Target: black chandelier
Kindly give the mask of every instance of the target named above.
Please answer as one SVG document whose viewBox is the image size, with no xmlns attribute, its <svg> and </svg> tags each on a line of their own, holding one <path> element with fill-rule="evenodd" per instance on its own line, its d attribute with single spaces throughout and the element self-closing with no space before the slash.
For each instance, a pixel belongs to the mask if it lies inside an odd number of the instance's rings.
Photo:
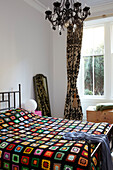
<svg viewBox="0 0 113 170">
<path fill-rule="evenodd" d="M 90 7 L 85 6 L 82 10 L 81 3 L 77 1 L 75 3 L 74 1 L 76 0 L 61 0 L 61 2 L 57 2 L 59 1 L 53 3 L 53 14 L 51 10 L 47 10 L 45 13 L 46 15 L 46 19 L 47 19 L 51 22 L 52 26 L 53 31 L 54 29 L 55 31 L 58 26 L 59 32 L 60 36 L 61 35 L 61 31 L 64 30 L 64 27 L 68 27 L 70 23 L 71 24 L 73 25 L 73 31 L 75 31 L 77 25 L 79 25 L 80 26 L 87 17 L 89 14 L 90 16 Z"/>
</svg>

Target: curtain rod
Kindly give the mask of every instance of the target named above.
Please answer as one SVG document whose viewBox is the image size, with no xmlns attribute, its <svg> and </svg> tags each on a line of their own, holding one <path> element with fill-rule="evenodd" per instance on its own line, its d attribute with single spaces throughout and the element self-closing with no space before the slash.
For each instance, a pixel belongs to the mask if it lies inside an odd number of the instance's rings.
<svg viewBox="0 0 113 170">
<path fill-rule="evenodd" d="M 90 17 L 85 20 L 87 21 L 99 19 L 111 17 L 113 17 L 113 13 L 109 14 L 105 14 L 100 16 Z"/>
</svg>

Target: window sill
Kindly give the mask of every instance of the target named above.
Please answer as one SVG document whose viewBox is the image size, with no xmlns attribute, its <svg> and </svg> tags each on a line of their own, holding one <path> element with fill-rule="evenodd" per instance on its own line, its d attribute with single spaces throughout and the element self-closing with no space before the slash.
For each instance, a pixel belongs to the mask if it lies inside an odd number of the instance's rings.
<svg viewBox="0 0 113 170">
<path fill-rule="evenodd" d="M 82 98 L 81 96 L 81 101 L 84 102 L 111 102 L 109 101 L 113 102 L 113 98 L 109 98 L 101 97 L 102 98 L 98 97 L 90 97 L 92 96 L 87 97 L 83 96 Z"/>
</svg>

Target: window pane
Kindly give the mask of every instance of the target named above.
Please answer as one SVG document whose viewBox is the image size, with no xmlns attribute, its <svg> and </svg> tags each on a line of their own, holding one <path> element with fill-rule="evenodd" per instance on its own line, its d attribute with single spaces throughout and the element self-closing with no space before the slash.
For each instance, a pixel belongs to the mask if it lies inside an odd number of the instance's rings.
<svg viewBox="0 0 113 170">
<path fill-rule="evenodd" d="M 104 48 L 104 26 L 99 26 L 101 27 L 85 28 L 83 34 L 82 52 L 82 56 L 84 56 L 84 95 L 104 95 Z"/>
<path fill-rule="evenodd" d="M 93 57 L 92 56 L 90 57 L 89 55 L 88 57 L 84 57 L 84 95 L 93 95 Z"/>
<path fill-rule="evenodd" d="M 111 25 L 111 52 L 113 55 L 113 25 Z"/>
<path fill-rule="evenodd" d="M 100 27 L 90 28 L 84 29 L 83 33 L 83 37 L 82 50 L 82 55 L 84 56 L 103 55 L 104 53 L 104 27 L 102 26 Z"/>
<path fill-rule="evenodd" d="M 104 95 L 104 56 L 95 56 L 94 59 L 94 95 Z"/>
</svg>

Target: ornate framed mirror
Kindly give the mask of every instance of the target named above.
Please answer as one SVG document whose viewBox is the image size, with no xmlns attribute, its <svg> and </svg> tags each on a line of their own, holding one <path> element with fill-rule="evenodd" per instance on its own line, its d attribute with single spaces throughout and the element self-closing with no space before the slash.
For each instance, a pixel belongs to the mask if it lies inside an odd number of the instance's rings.
<svg viewBox="0 0 113 170">
<path fill-rule="evenodd" d="M 42 115 L 45 116 L 51 116 L 50 103 L 49 98 L 48 85 L 47 81 L 47 77 L 42 74 L 37 74 L 37 75 L 33 77 L 34 89 L 35 95 L 35 99 L 37 103 L 37 108 L 36 110 L 42 111 Z"/>
</svg>

